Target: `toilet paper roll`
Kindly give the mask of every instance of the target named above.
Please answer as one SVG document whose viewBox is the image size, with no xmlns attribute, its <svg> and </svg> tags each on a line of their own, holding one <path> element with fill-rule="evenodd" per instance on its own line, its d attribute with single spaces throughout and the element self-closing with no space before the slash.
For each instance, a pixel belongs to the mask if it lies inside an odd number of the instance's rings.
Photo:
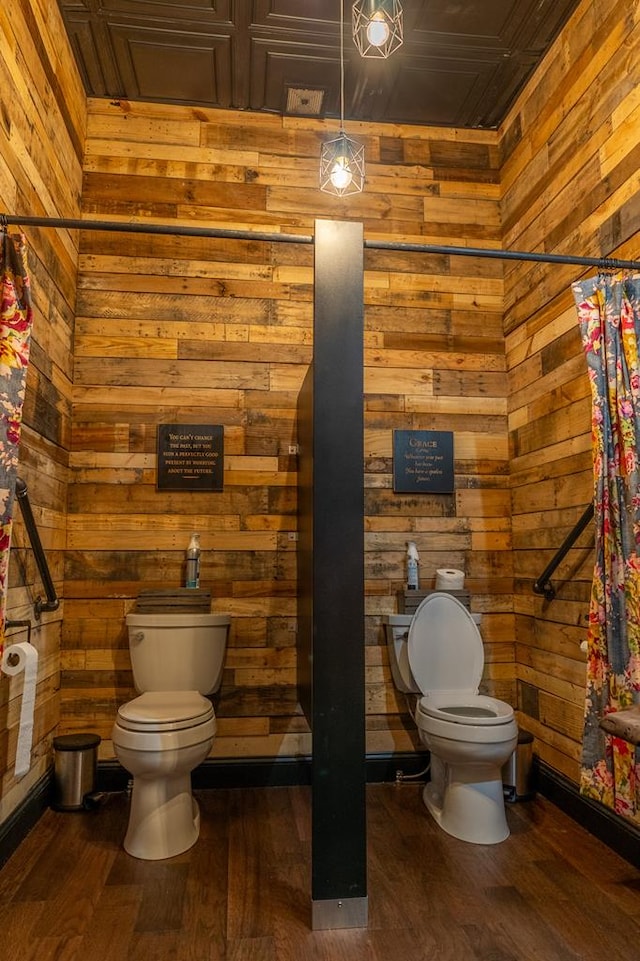
<svg viewBox="0 0 640 961">
<path fill-rule="evenodd" d="M 15 765 L 15 776 L 20 777 L 27 773 L 30 767 L 34 717 L 36 684 L 37 680 L 38 651 L 29 643 L 23 642 L 10 645 L 4 650 L 2 658 L 1 669 L 7 675 L 12 677 L 24 673 L 24 677 Z"/>
<path fill-rule="evenodd" d="M 450 591 L 453 590 L 463 590 L 465 577 L 464 572 L 456 569 L 437 569 L 435 585 L 436 590 Z"/>
</svg>

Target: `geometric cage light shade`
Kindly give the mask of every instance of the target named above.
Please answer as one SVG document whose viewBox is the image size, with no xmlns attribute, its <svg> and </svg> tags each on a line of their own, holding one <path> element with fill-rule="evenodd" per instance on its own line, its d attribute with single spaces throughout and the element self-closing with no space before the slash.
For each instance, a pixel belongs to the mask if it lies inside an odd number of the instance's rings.
<svg viewBox="0 0 640 961">
<path fill-rule="evenodd" d="M 403 12 L 399 0 L 358 0 L 352 6 L 352 29 L 354 42 L 361 56 L 372 58 L 388 58 L 403 42 Z"/>
<path fill-rule="evenodd" d="M 320 189 L 324 192 L 342 197 L 358 193 L 363 190 L 365 173 L 364 154 L 364 146 L 350 138 L 342 130 L 339 137 L 333 140 L 323 143 L 321 152 L 320 165 Z"/>
<path fill-rule="evenodd" d="M 338 197 L 343 197 L 362 192 L 364 184 L 364 148 L 360 143 L 346 136 L 344 129 L 345 87 L 344 26 L 344 0 L 340 0 L 340 132 L 336 139 L 323 143 L 320 160 L 320 190 Z"/>
</svg>

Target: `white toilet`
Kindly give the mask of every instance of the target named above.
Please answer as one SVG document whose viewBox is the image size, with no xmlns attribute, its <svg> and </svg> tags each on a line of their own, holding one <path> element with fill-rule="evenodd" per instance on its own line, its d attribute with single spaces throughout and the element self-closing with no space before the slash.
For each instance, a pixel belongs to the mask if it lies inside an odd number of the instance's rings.
<svg viewBox="0 0 640 961">
<path fill-rule="evenodd" d="M 128 853 L 140 859 L 155 860 L 172 857 L 190 848 L 199 836 L 199 811 L 191 790 L 191 771 L 207 757 L 214 740 L 216 722 L 212 704 L 204 695 L 214 693 L 220 686 L 230 620 L 229 616 L 186 611 L 181 613 L 132 613 L 126 617 L 134 683 L 141 695 L 119 708 L 112 735 L 115 755 L 133 778 L 130 812 L 124 847 Z"/>
<path fill-rule="evenodd" d="M 443 830 L 461 840 L 481 844 L 495 844 L 509 837 L 503 794 L 502 768 L 517 746 L 518 730 L 512 707 L 500 700 L 477 693 L 484 666 L 483 642 L 473 615 L 451 594 L 436 591 L 424 598 L 413 615 L 389 615 L 385 618 L 390 661 L 394 681 L 400 690 L 418 695 L 414 715 L 422 743 L 429 749 L 431 758 L 431 779 L 424 788 L 423 799 L 428 810 Z"/>
</svg>

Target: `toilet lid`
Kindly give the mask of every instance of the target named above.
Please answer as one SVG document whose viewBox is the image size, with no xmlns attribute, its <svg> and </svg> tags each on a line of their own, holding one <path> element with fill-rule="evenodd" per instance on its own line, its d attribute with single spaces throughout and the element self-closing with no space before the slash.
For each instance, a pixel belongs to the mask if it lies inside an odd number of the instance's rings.
<svg viewBox="0 0 640 961">
<path fill-rule="evenodd" d="M 409 627 L 408 642 L 408 658 L 412 673 L 422 693 L 427 694 L 432 691 L 460 691 L 477 692 L 485 662 L 481 635 L 469 611 L 454 596 L 444 592 L 434 592 L 426 597 L 419 605 Z"/>
<path fill-rule="evenodd" d="M 172 731 L 181 730 L 205 722 L 214 714 L 211 702 L 197 691 L 164 691 L 160 692 L 145 692 L 121 707 L 118 712 L 118 722 L 122 728 L 136 731 L 155 730 Z"/>
</svg>

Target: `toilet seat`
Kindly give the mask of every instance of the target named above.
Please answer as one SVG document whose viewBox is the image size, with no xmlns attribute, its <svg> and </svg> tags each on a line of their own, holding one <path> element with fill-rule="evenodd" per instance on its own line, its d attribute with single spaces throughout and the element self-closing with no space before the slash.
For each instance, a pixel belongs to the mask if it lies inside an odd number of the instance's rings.
<svg viewBox="0 0 640 961">
<path fill-rule="evenodd" d="M 428 735 L 471 744 L 482 744 L 486 745 L 499 743 L 517 736 L 517 726 L 513 709 L 507 703 L 485 695 L 460 692 L 440 692 L 421 697 L 416 705 L 415 718 L 418 729 Z"/>
<path fill-rule="evenodd" d="M 418 607 L 410 623 L 408 637 L 408 658 L 411 671 L 423 695 L 439 692 L 457 692 L 476 693 L 482 676 L 484 657 L 482 638 L 470 612 L 453 595 L 443 592 L 435 592 L 425 597 Z"/>
<path fill-rule="evenodd" d="M 165 691 L 161 692 L 145 692 L 119 708 L 116 722 L 124 729 L 139 732 L 161 732 L 178 731 L 193 727 L 210 719 L 214 713 L 211 702 L 197 691 Z"/>
<path fill-rule="evenodd" d="M 453 692 L 433 692 L 419 699 L 417 709 L 421 715 L 448 722 L 463 725 L 467 724 L 490 727 L 510 722 L 514 716 L 513 708 L 505 702 L 486 695 L 455 691 Z"/>
<path fill-rule="evenodd" d="M 113 728 L 112 737 L 114 745 L 125 750 L 141 752 L 160 752 L 177 751 L 198 745 L 214 738 L 217 726 L 212 703 L 196 691 L 145 692 L 120 708 Z"/>
</svg>

